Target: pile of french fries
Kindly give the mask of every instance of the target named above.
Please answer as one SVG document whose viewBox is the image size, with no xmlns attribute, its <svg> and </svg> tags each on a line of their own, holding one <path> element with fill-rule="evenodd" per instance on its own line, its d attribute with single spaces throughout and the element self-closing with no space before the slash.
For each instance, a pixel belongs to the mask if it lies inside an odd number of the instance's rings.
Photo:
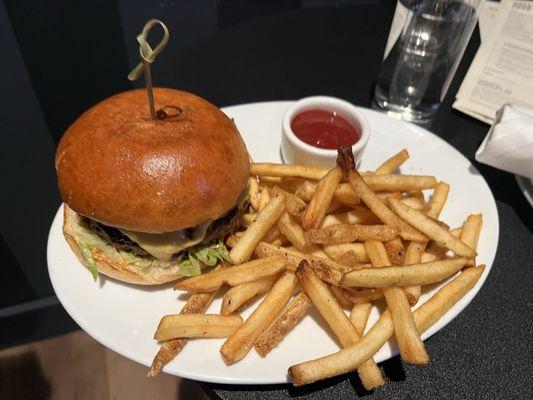
<svg viewBox="0 0 533 400">
<path fill-rule="evenodd" d="M 474 286 L 483 272 L 485 266 L 475 264 L 476 251 L 482 223 L 482 214 L 469 215 L 461 227 L 453 229 L 438 219 L 448 197 L 449 185 L 430 176 L 403 175 L 395 172 L 410 157 L 404 149 L 371 172 L 357 172 L 350 148 L 341 148 L 336 166 L 330 170 L 299 165 L 252 163 L 250 182 L 250 211 L 242 217 L 242 229 L 227 238 L 230 262 L 201 275 L 183 280 L 174 288 L 192 293 L 180 314 L 163 316 L 154 337 L 162 343 L 148 376 L 155 376 L 183 347 L 189 338 L 226 338 L 219 352 L 227 365 L 238 362 L 253 349 L 262 357 L 266 357 L 305 316 L 315 306 L 343 348 L 336 353 L 289 367 L 288 374 L 294 385 L 299 386 L 355 370 L 367 391 L 385 384 L 382 375 L 372 356 L 394 335 L 403 361 L 412 364 L 428 364 L 429 357 L 420 335 L 439 319 Z M 424 286 L 440 282 L 457 275 L 414 311 Z M 387 306 L 375 324 L 368 330 L 367 321 L 375 301 L 383 301 Z M 225 290 L 219 314 L 203 314 L 218 291 Z M 246 320 L 239 315 L 254 299 L 267 294 Z M 430 199 L 425 201 L 424 190 L 431 191 Z"/>
</svg>

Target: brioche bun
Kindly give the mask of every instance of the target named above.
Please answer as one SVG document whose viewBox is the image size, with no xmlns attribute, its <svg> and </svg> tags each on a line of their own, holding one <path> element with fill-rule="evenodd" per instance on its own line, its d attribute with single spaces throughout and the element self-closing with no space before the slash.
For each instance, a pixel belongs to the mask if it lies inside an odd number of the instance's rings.
<svg viewBox="0 0 533 400">
<path fill-rule="evenodd" d="M 60 192 L 64 202 L 77 213 L 112 227 L 147 233 L 164 233 L 195 226 L 208 219 L 216 219 L 233 207 L 246 186 L 249 172 L 249 159 L 245 145 L 234 123 L 217 107 L 197 96 L 186 92 L 163 88 L 154 88 L 155 107 L 160 118 L 151 121 L 145 89 L 133 90 L 117 94 L 99 103 L 80 116 L 68 129 L 59 144 L 56 155 L 56 167 Z"/>
</svg>

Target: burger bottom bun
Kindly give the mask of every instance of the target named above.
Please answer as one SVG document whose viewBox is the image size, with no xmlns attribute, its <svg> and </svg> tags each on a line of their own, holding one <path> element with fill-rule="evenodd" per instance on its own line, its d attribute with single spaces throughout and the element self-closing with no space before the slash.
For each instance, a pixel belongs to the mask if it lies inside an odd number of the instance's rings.
<svg viewBox="0 0 533 400">
<path fill-rule="evenodd" d="M 180 268 L 178 263 L 166 268 L 157 266 L 145 267 L 141 267 L 131 264 L 126 263 L 118 256 L 118 252 L 110 246 L 106 246 L 105 251 L 97 246 L 92 249 L 93 258 L 97 266 L 99 275 L 100 273 L 117 280 L 129 283 L 143 285 L 155 285 L 162 284 L 180 279 L 182 276 L 179 272 Z M 67 242 L 74 253 L 82 264 L 89 268 L 90 264 L 82 252 L 82 245 L 79 239 L 78 233 L 81 227 L 81 217 L 64 203 L 64 214 L 63 233 Z M 108 252 L 116 252 L 115 258 Z"/>
</svg>

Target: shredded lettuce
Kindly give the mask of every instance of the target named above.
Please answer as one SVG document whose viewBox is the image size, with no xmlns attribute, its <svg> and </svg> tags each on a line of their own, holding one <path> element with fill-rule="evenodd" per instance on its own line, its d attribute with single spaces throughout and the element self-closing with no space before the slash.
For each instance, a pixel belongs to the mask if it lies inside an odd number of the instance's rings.
<svg viewBox="0 0 533 400">
<path fill-rule="evenodd" d="M 201 271 L 200 264 L 197 260 L 190 256 L 189 255 L 189 259 L 183 260 L 180 264 L 180 274 L 184 276 L 196 276 L 201 274 Z"/>
<path fill-rule="evenodd" d="M 96 281 L 98 276 L 98 268 L 96 263 L 93 257 L 91 250 L 94 246 L 89 243 L 84 239 L 80 237 L 79 236 L 78 240 L 81 245 L 82 245 L 80 250 L 89 265 L 89 269 L 93 277 L 94 281 Z"/>
<path fill-rule="evenodd" d="M 215 266 L 220 261 L 229 261 L 229 254 L 227 249 L 223 242 L 221 242 L 212 243 L 208 245 L 195 247 L 189 250 L 188 258 L 184 260 L 180 264 L 180 273 L 185 276 L 195 276 L 201 274 L 200 262 L 208 266 Z"/>
</svg>

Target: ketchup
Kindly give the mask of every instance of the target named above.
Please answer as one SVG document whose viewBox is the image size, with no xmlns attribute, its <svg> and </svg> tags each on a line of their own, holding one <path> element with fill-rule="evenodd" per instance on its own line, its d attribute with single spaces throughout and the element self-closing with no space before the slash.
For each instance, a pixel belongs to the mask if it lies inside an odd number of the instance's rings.
<svg viewBox="0 0 533 400">
<path fill-rule="evenodd" d="M 311 109 L 299 113 L 291 120 L 291 129 L 298 138 L 304 142 L 315 147 L 326 149 L 336 149 L 344 145 L 353 145 L 360 139 L 361 133 L 343 117 L 335 112 L 319 109 Z"/>
</svg>

